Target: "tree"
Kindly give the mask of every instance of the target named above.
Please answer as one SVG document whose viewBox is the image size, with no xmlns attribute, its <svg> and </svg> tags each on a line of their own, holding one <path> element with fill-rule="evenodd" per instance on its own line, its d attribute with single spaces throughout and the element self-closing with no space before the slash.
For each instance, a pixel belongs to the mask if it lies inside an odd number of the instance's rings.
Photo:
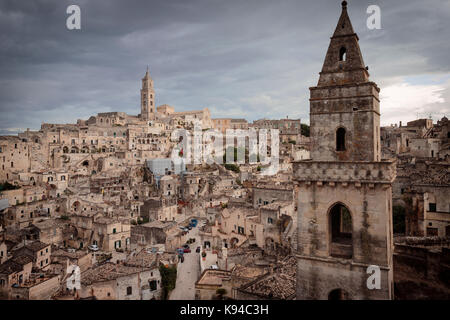
<svg viewBox="0 0 450 320">
<path fill-rule="evenodd" d="M 0 185 L 0 191 L 13 190 L 21 188 L 18 186 L 16 186 L 6 181 L 7 182 L 5 182 L 1 184 Z"/>
<path fill-rule="evenodd" d="M 167 300 L 168 295 L 170 291 L 171 291 L 175 288 L 176 284 L 177 272 L 177 268 L 175 267 L 167 267 L 163 265 L 160 265 L 159 271 L 160 270 L 162 289 L 163 289 L 162 298 L 163 300 Z"/>
<path fill-rule="evenodd" d="M 240 170 L 239 166 L 238 166 L 234 164 L 225 164 L 224 167 L 228 170 L 235 171 L 233 172 L 239 173 L 240 171 Z"/>
<path fill-rule="evenodd" d="M 301 134 L 304 136 L 309 137 L 310 135 L 310 126 L 309 126 L 306 124 L 301 124 Z"/>
<path fill-rule="evenodd" d="M 216 291 L 216 293 L 218 297 L 219 300 L 222 300 L 224 295 L 227 293 L 227 290 L 223 288 L 218 288 Z"/>
</svg>

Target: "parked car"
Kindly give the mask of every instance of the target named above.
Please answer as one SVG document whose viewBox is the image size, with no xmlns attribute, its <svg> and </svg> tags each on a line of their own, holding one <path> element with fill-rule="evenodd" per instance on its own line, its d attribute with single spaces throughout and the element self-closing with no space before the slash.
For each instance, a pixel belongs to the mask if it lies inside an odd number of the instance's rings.
<svg viewBox="0 0 450 320">
<path fill-rule="evenodd" d="M 188 247 L 189 248 L 184 248 L 184 253 L 190 253 L 191 251 L 192 250 Z"/>
<path fill-rule="evenodd" d="M 201 248 L 199 245 L 196 249 L 196 253 L 200 253 L 201 249 Z"/>
<path fill-rule="evenodd" d="M 88 248 L 89 250 L 94 251 L 98 251 L 99 249 L 99 247 L 97 245 L 93 244 L 91 245 L 89 245 Z"/>
<path fill-rule="evenodd" d="M 193 227 L 189 225 L 187 228 L 189 230 L 193 229 L 191 228 Z"/>
<path fill-rule="evenodd" d="M 211 269 L 217 270 L 218 268 L 218 266 L 216 265 L 211 265 L 210 268 Z"/>
<path fill-rule="evenodd" d="M 182 247 L 185 248 L 190 248 L 188 244 L 186 244 Z"/>
</svg>

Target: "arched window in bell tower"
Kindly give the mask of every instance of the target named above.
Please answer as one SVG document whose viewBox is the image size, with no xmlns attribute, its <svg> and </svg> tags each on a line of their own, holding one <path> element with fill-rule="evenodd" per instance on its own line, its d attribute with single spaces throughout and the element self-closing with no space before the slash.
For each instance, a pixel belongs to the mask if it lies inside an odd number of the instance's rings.
<svg viewBox="0 0 450 320">
<path fill-rule="evenodd" d="M 336 134 L 336 151 L 345 151 L 345 146 L 346 132 L 345 128 L 341 127 L 337 129 Z"/>
<path fill-rule="evenodd" d="M 329 210 L 329 230 L 330 252 L 330 256 L 344 258 L 348 259 L 352 258 L 353 254 L 352 234 L 353 234 L 352 218 L 349 210 L 346 206 L 341 203 L 335 203 Z"/>
<path fill-rule="evenodd" d="M 346 54 L 347 52 L 345 47 L 341 47 L 339 54 L 339 61 L 346 61 Z"/>
</svg>

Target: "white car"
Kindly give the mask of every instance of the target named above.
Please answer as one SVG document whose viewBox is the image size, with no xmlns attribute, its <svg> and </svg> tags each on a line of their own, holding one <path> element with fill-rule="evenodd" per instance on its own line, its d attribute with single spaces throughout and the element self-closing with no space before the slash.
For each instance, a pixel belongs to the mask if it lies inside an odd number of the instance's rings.
<svg viewBox="0 0 450 320">
<path fill-rule="evenodd" d="M 218 266 L 216 265 L 211 265 L 210 268 L 211 269 L 217 270 L 218 268 Z"/>
<path fill-rule="evenodd" d="M 89 245 L 88 248 L 89 250 L 94 251 L 98 251 L 99 249 L 97 245 L 93 244 L 91 245 Z"/>
</svg>

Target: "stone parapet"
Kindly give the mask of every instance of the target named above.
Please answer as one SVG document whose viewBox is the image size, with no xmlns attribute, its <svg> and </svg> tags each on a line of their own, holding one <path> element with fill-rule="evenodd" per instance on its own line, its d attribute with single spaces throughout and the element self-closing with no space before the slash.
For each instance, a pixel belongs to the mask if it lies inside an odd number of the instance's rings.
<svg viewBox="0 0 450 320">
<path fill-rule="evenodd" d="M 396 174 L 396 162 L 392 160 L 388 160 L 377 162 L 354 162 L 332 161 L 320 161 L 307 160 L 303 161 L 293 162 L 293 171 L 294 175 L 293 180 L 301 182 L 324 182 L 357 183 L 378 183 L 391 184 L 395 180 Z"/>
</svg>

